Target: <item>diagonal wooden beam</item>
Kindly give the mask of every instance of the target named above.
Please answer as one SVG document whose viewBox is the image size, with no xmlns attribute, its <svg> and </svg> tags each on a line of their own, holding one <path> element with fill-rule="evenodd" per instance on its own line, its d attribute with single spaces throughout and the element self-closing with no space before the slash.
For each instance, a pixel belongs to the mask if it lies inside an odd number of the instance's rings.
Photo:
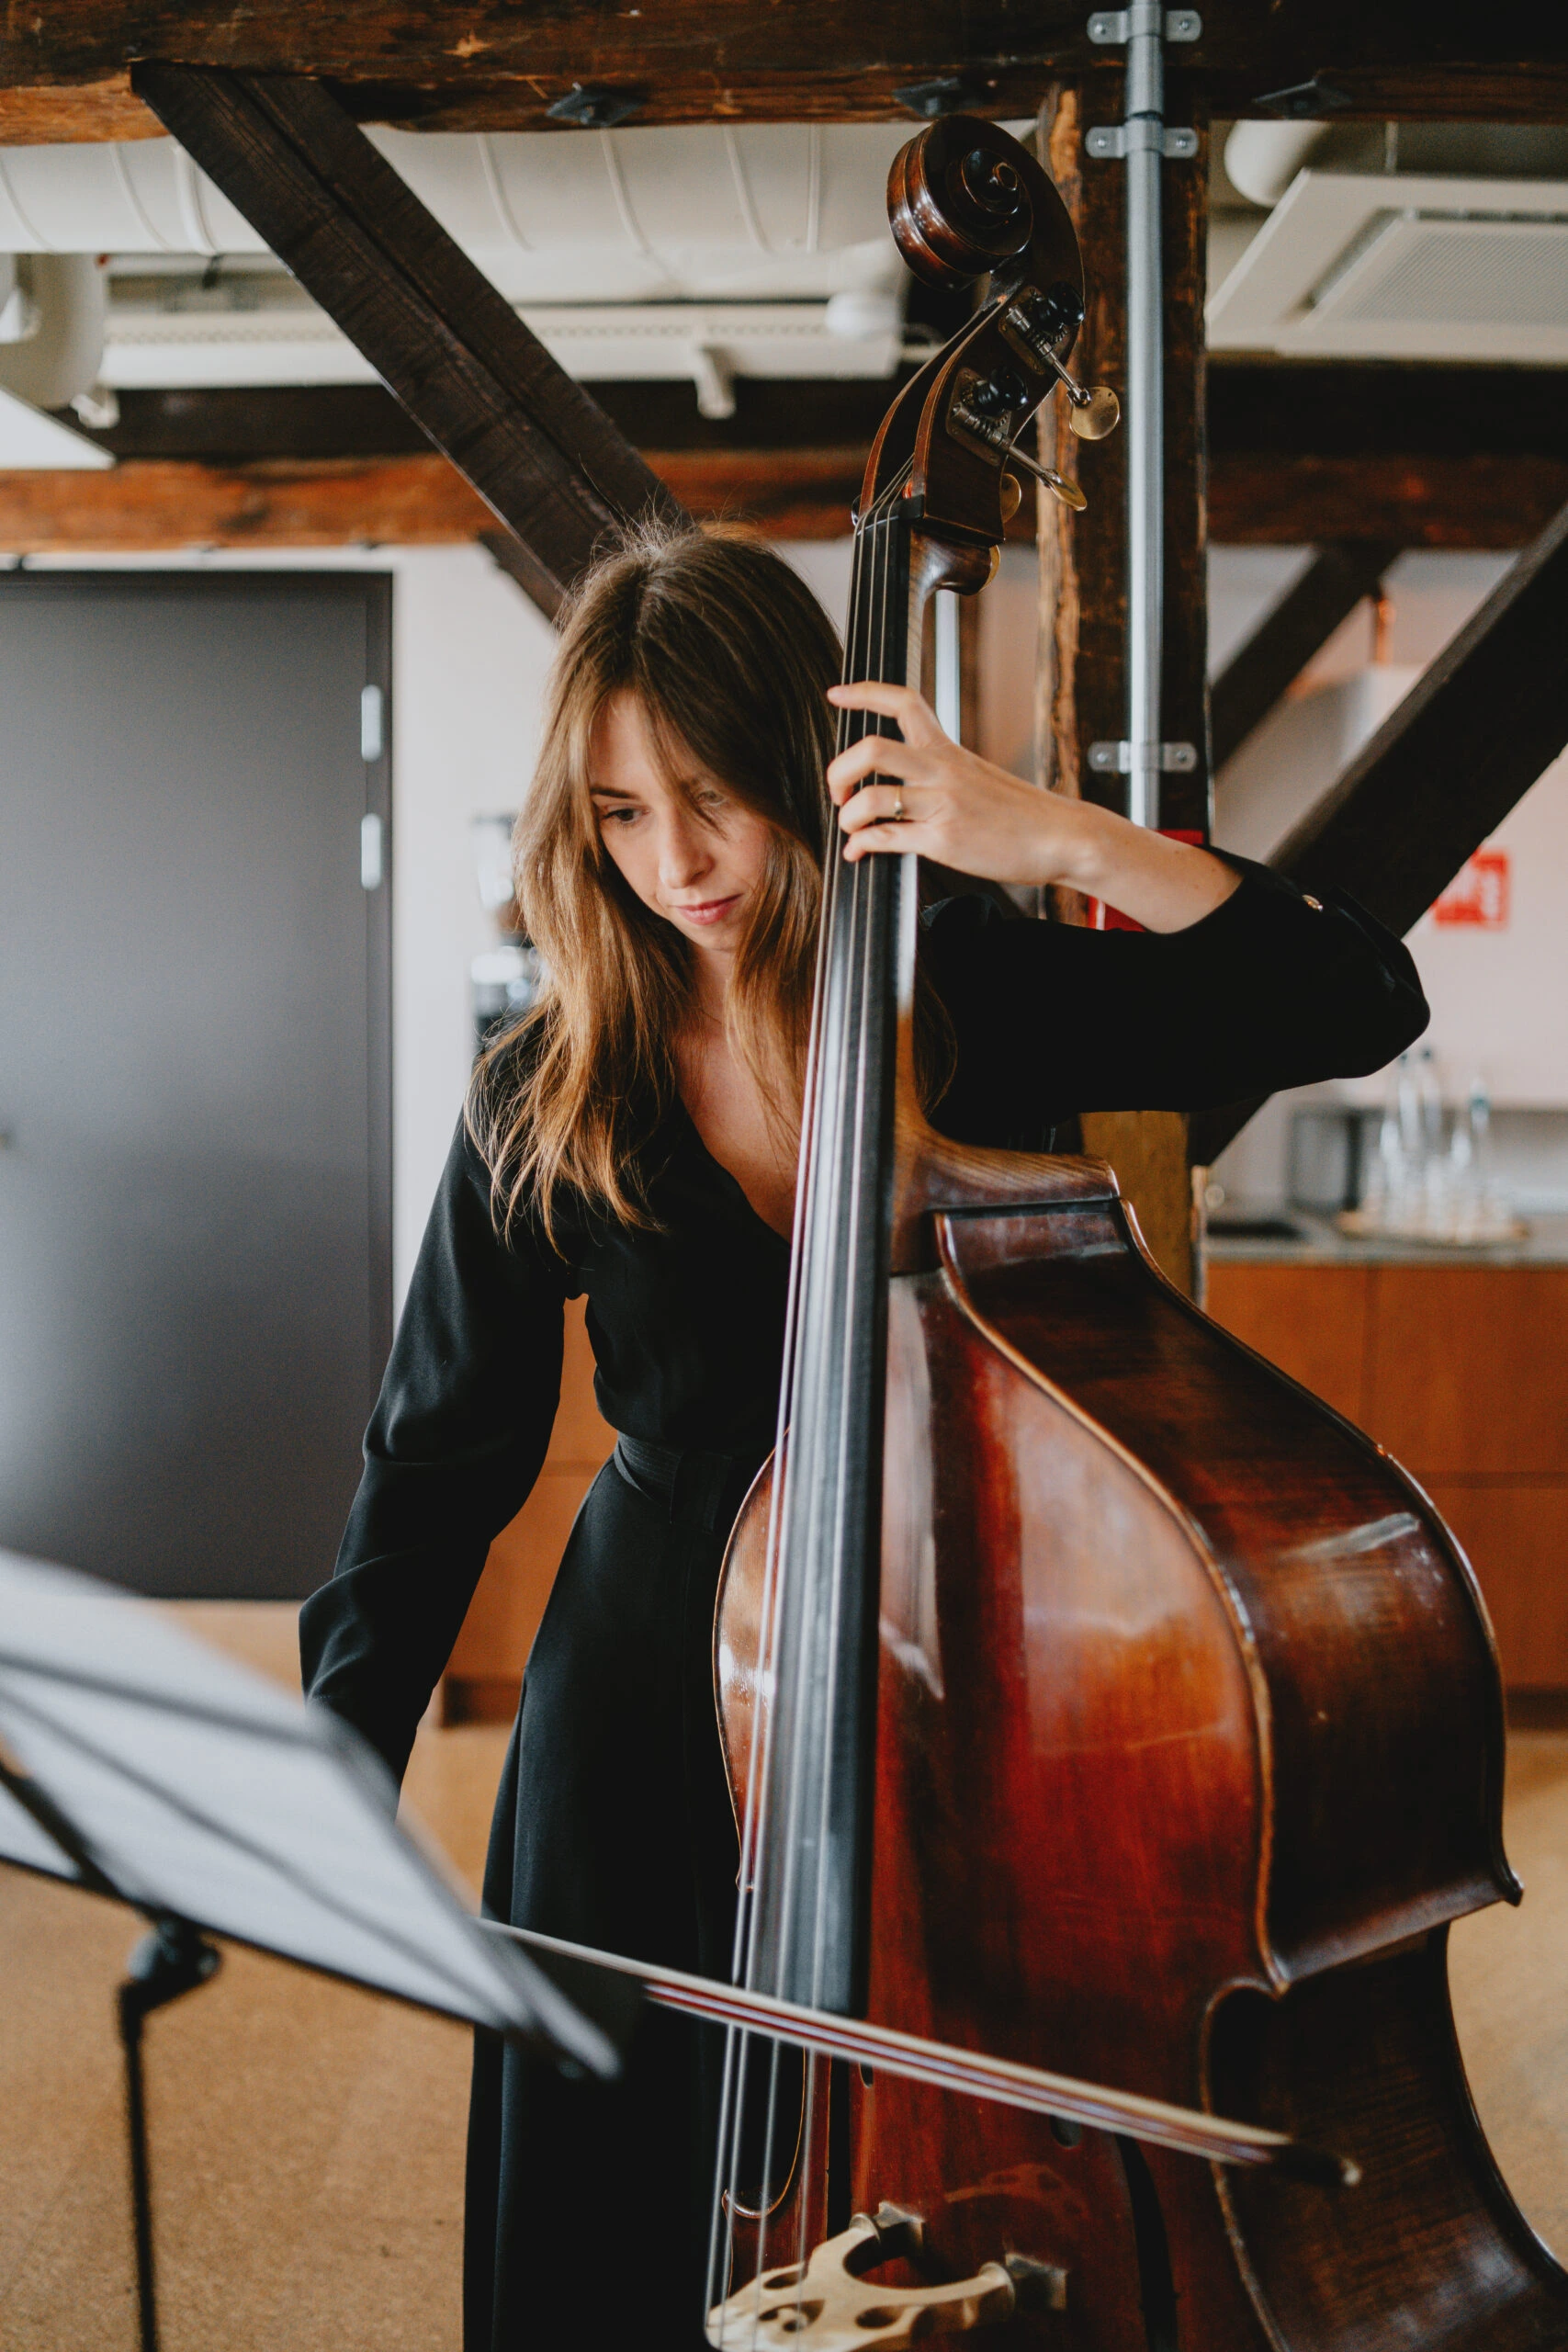
<svg viewBox="0 0 1568 2352">
<path fill-rule="evenodd" d="M 1215 771 L 1224 765 L 1363 598 L 1376 591 L 1383 573 L 1400 549 L 1387 543 L 1319 548 L 1309 566 L 1232 658 L 1212 686 L 1212 754 Z"/>
<path fill-rule="evenodd" d="M 134 89 L 360 350 L 417 423 L 522 544 L 516 574 L 551 616 L 609 526 L 642 511 L 677 517 L 684 511 L 593 401 L 575 383 L 379 154 L 336 98 L 321 85 L 297 76 L 241 74 L 148 62 L 133 69 Z"/>
<path fill-rule="evenodd" d="M 1410 929 L 1568 743 L 1568 507 L 1564 507 L 1428 668 L 1337 783 L 1282 842 L 1269 862 L 1307 891 L 1344 888 L 1398 935 Z M 1200 1165 L 1213 1160 L 1260 1105 L 1256 1102 L 1205 1113 L 1192 1122 L 1192 1158 Z"/>
</svg>

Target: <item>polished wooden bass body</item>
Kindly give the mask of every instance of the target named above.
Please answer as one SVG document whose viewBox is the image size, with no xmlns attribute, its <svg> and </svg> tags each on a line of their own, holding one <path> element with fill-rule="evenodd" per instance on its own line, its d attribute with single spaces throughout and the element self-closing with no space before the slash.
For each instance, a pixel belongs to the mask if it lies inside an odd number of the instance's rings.
<svg viewBox="0 0 1568 2352">
<path fill-rule="evenodd" d="M 716 1686 L 744 1856 L 737 1981 L 914 2033 L 1266 2125 L 1359 2161 L 1361 2185 L 1337 2190 L 1201 2164 L 833 2061 L 730 2057 L 708 2335 L 722 2346 L 892 2344 L 965 2331 L 1090 2352 L 1330 2352 L 1568 2346 L 1568 2279 L 1512 2205 L 1473 2114 L 1455 2040 L 1444 1967 L 1448 1922 L 1518 1891 L 1500 1843 L 1505 1728 L 1496 1657 L 1474 1577 L 1430 1503 L 1381 1449 L 1209 1320 L 1159 1274 L 1103 1164 L 962 1149 L 932 1133 L 917 1102 L 911 1021 L 913 860 L 872 859 L 836 876 L 831 853 L 801 1176 L 781 1453 L 761 1475 L 733 1532 L 716 1617 Z M 988 126 L 943 123 L 913 142 L 893 174 L 906 253 L 933 276 L 978 201 L 1032 208 L 1012 277 L 894 406 L 866 473 L 847 674 L 897 677 L 931 585 L 975 586 L 1000 534 L 1001 470 L 1052 370 L 1086 413 L 1095 400 L 1068 377 L 1076 246 L 1044 176 Z"/>
<path fill-rule="evenodd" d="M 1193 2165 L 1090 2136 L 1066 2147 L 1047 2129 L 885 2079 L 848 2082 L 852 2206 L 873 2212 L 884 2199 L 922 2214 L 926 2264 L 960 2278 L 1012 2247 L 1067 2271 L 1066 2309 L 1037 2323 L 1043 2342 L 1088 2347 L 1532 2346 L 1568 2344 L 1568 2281 L 1512 2205 L 1473 2115 L 1454 2037 L 1446 1981 L 1446 1923 L 1517 1890 L 1500 1846 L 1504 1722 L 1495 1658 L 1474 1577 L 1428 1501 L 1382 1450 L 1199 1313 L 1154 1267 L 1108 1171 L 1089 1161 L 994 1162 L 940 1145 L 890 1289 L 870 2016 L 886 2022 L 1271 2125 L 1359 2160 L 1364 2182 L 1343 2194 Z M 764 1562 L 767 1471 L 735 1529 L 717 1620 L 717 1679 L 729 1762 L 743 1792 L 756 1702 L 750 1678 Z"/>
</svg>

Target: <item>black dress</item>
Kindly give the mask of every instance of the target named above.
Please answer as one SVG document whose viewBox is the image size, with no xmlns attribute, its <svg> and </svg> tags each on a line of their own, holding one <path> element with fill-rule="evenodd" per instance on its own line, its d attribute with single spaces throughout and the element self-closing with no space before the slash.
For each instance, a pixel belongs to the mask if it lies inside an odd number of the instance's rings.
<svg viewBox="0 0 1568 2352">
<path fill-rule="evenodd" d="M 543 1461 L 559 1391 L 563 1299 L 585 1294 L 601 1412 L 624 1437 L 578 1516 L 532 1655 L 494 1817 L 484 1893 L 491 1913 L 567 1938 L 707 1973 L 728 1973 L 737 1845 L 714 1719 L 710 1642 L 716 1581 L 728 1525 L 773 1437 L 788 1253 L 677 1108 L 661 1125 L 647 1164 L 654 1231 L 569 1215 L 557 1255 L 527 1222 L 504 1247 L 492 1228 L 485 1168 L 459 1135 L 434 1207 L 366 1448 L 366 1467 L 333 1581 L 306 1604 L 300 1623 L 306 1690 L 358 1726 L 400 1775 L 420 1717 L 452 1647 L 492 1538 L 524 1502 Z M 961 1140 L 1019 1148 L 1066 1148 L 1077 1112 L 1098 1108 L 1193 1108 L 1382 1066 L 1426 1025 L 1426 1004 L 1406 951 L 1348 899 L 1316 905 L 1260 868 L 1244 867 L 1241 887 L 1214 912 L 1179 933 L 1102 933 L 1001 919 L 980 899 L 953 899 L 927 916 L 921 954 L 953 1023 L 957 1071 L 936 1123 Z M 615 2087 L 565 2082 L 537 2062 L 479 2036 L 469 2133 L 465 2309 L 467 2352 L 700 2344 L 701 2277 L 712 2176 L 712 2054 L 684 2022 L 651 2012 Z"/>
</svg>

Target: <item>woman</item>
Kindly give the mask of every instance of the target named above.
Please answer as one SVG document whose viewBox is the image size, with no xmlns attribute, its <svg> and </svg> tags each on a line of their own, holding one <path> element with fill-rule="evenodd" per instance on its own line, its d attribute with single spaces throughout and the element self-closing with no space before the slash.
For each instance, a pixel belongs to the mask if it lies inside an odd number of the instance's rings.
<svg viewBox="0 0 1568 2352">
<path fill-rule="evenodd" d="M 302 1612 L 306 1689 L 357 1724 L 399 1774 L 494 1535 L 521 1507 L 544 1457 L 558 1393 L 563 1299 L 586 1293 L 601 1411 L 622 1435 L 579 1514 L 532 1656 L 497 1804 L 484 1893 L 491 1913 L 571 1939 L 709 1973 L 728 1973 L 738 1850 L 715 1725 L 710 1647 L 715 1586 L 728 1526 L 773 1434 L 820 862 L 830 837 L 849 859 L 911 849 L 960 872 L 1020 885 L 1066 884 L 1120 907 L 1145 929 L 1107 933 L 1000 918 L 981 898 L 949 899 L 923 921 L 927 1091 L 934 1122 L 961 1140 L 1021 1148 L 1071 1148 L 1080 1109 L 1200 1105 L 1381 1066 L 1420 1032 L 1427 1012 L 1406 952 L 1346 899 L 1321 905 L 1266 873 L 1146 832 L 1089 805 L 1040 793 L 950 743 L 916 694 L 889 686 L 840 687 L 834 633 L 799 579 L 764 548 L 731 535 L 639 530 L 586 581 L 564 626 L 538 768 L 516 836 L 516 895 L 551 978 L 532 1016 L 483 1056 L 431 1219 L 366 1448 L 366 1469 L 333 1580 Z M 687 2025 L 650 2015 L 618 2086 L 588 2086 L 480 2037 L 470 2119 L 466 2322 L 468 2352 L 697 2342 L 714 2150 L 712 2056 Z M 903 739 L 871 738 L 829 762 L 834 705 L 886 713 Z"/>
</svg>

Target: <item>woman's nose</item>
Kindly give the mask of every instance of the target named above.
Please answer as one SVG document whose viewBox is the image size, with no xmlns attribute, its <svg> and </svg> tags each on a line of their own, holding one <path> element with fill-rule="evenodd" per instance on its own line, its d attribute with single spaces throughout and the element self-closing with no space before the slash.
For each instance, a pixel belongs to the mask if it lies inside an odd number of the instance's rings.
<svg viewBox="0 0 1568 2352">
<path fill-rule="evenodd" d="M 703 829 L 682 812 L 668 819 L 660 842 L 660 877 L 667 888 L 679 888 L 690 886 L 711 865 L 711 852 Z"/>
</svg>

